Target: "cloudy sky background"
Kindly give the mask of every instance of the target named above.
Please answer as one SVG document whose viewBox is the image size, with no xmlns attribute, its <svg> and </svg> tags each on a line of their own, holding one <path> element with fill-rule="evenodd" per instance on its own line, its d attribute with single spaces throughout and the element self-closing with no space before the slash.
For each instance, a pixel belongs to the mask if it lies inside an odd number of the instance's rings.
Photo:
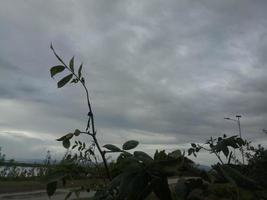
<svg viewBox="0 0 267 200">
<path fill-rule="evenodd" d="M 98 134 L 101 144 L 109 143 L 120 144 L 129 139 L 137 139 L 142 144 L 140 148 L 152 153 L 156 148 L 163 149 L 185 148 L 188 143 L 204 141 L 211 136 L 218 136 L 224 134 L 237 134 L 237 124 L 232 121 L 225 121 L 223 117 L 233 117 L 237 114 L 241 114 L 242 132 L 244 136 L 256 142 L 267 144 L 267 137 L 261 130 L 267 127 L 267 3 L 263 0 L 224 0 L 182 0 L 104 1 L 100 0 L 90 1 L 81 0 L 63 1 L 10 0 L 0 2 L 0 143 L 8 157 L 19 158 L 44 158 L 47 150 L 51 150 L 54 155 L 59 157 L 65 149 L 54 139 L 77 128 L 85 129 L 87 108 L 84 94 L 80 87 L 70 85 L 60 89 L 56 89 L 56 81 L 50 78 L 49 67 L 58 64 L 49 47 L 51 40 L 58 53 L 68 61 L 74 54 L 76 64 L 84 63 L 84 73 L 91 97 Z M 202 156 L 200 162 L 210 161 L 210 157 Z"/>
</svg>

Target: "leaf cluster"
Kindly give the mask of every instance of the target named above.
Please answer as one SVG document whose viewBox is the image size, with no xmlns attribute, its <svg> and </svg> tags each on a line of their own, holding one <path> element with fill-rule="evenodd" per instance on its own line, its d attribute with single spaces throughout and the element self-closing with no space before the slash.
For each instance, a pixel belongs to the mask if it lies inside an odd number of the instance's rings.
<svg viewBox="0 0 267 200">
<path fill-rule="evenodd" d="M 138 146 L 138 142 L 134 140 L 131 140 L 124 143 L 121 148 L 110 144 L 103 146 L 113 153 L 120 153 L 117 159 L 115 169 L 117 170 L 115 174 L 113 179 L 105 192 L 101 192 L 106 194 L 106 198 L 102 199 L 109 199 L 112 193 L 113 199 L 120 199 L 139 200 L 144 199 L 153 192 L 159 199 L 166 200 L 171 199 L 171 192 L 169 188 L 168 181 L 168 176 L 177 174 L 177 173 L 183 164 L 184 159 L 180 149 L 167 154 L 163 151 L 156 151 L 153 157 L 142 151 L 135 151 L 131 153 L 127 151 L 133 149 Z M 105 193 L 106 191 L 110 191 L 109 193 Z"/>
<path fill-rule="evenodd" d="M 236 149 L 241 149 L 246 146 L 247 142 L 238 136 L 237 135 L 229 137 L 226 137 L 228 136 L 224 134 L 223 137 L 214 138 L 212 137 L 203 145 L 192 143 L 191 144 L 191 148 L 188 149 L 188 153 L 189 157 L 192 153 L 196 158 L 196 154 L 202 149 L 207 151 L 211 153 L 216 155 L 221 162 L 223 163 L 220 157 L 221 152 L 222 153 L 228 161 L 229 164 L 231 161 L 231 159 L 234 159 L 233 150 Z"/>
<path fill-rule="evenodd" d="M 59 80 L 57 84 L 58 88 L 62 88 L 64 86 L 68 83 L 76 83 L 80 82 L 84 84 L 85 81 L 83 77 L 82 76 L 82 72 L 83 64 L 80 64 L 80 65 L 77 72 L 75 72 L 74 57 L 71 58 L 68 65 L 63 61 L 63 60 L 55 51 L 52 44 L 51 44 L 50 48 L 51 48 L 54 54 L 60 63 L 59 65 L 56 65 L 50 68 L 50 74 L 53 79 L 54 77 L 54 76 L 59 74 L 65 71 L 66 73 L 67 71 L 67 75 L 66 75 L 60 80 Z"/>
</svg>

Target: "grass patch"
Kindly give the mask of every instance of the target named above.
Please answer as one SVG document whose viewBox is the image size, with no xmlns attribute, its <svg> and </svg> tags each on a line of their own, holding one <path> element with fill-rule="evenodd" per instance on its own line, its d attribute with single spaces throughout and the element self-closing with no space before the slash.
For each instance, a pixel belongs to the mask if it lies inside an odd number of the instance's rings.
<svg viewBox="0 0 267 200">
<path fill-rule="evenodd" d="M 24 180 L 16 181 L 18 180 L 14 181 L 0 181 L 0 194 L 6 193 L 23 192 L 41 190 L 45 190 L 46 188 L 46 183 L 48 182 L 40 181 Z M 96 183 L 99 183 L 99 180 L 87 179 L 82 179 L 84 180 L 79 180 L 67 181 L 66 187 L 65 188 L 69 188 L 78 187 L 82 185 L 88 185 Z M 62 184 L 63 183 L 59 183 L 58 187 L 60 188 L 64 188 Z"/>
</svg>

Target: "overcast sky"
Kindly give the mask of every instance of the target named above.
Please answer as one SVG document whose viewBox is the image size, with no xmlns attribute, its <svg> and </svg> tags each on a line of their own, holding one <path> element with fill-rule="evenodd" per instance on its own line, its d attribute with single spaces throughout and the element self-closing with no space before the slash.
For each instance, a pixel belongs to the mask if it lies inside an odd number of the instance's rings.
<svg viewBox="0 0 267 200">
<path fill-rule="evenodd" d="M 255 142 L 267 143 L 267 137 L 262 131 L 267 125 L 267 0 L 169 0 L 163 1 L 157 0 L 128 1 L 76 0 L 70 1 L 56 0 L 11 0 L 0 2 L 0 143 L 8 157 L 21 158 L 44 158 L 47 149 L 58 155 L 65 150 L 55 139 L 77 128 L 81 130 L 85 128 L 87 110 L 84 93 L 78 85 L 69 85 L 61 89 L 57 89 L 55 80 L 51 79 L 49 72 L 50 67 L 58 64 L 49 47 L 51 41 L 60 55 L 67 61 L 74 55 L 76 64 L 84 63 L 84 74 L 91 97 L 100 144 L 111 143 L 121 145 L 125 140 L 134 139 L 141 141 L 141 148 L 151 152 L 158 148 L 172 149 L 186 146 L 187 143 L 204 141 L 211 136 L 218 136 L 226 133 L 230 135 L 238 133 L 237 124 L 233 121 L 224 120 L 223 117 L 233 117 L 237 114 L 241 114 L 242 134 Z"/>
</svg>

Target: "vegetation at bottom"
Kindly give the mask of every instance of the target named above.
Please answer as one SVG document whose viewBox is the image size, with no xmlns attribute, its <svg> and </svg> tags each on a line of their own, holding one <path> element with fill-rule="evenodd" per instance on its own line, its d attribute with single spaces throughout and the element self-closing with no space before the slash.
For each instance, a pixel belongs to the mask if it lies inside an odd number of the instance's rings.
<svg viewBox="0 0 267 200">
<path fill-rule="evenodd" d="M 9 160 L 6 160 L 6 155 L 2 153 L 2 150 L 0 146 L 0 181 L 18 181 L 23 180 L 21 181 L 30 180 L 38 180 L 45 177 L 49 174 L 50 168 L 54 167 L 55 165 L 55 160 L 52 164 L 51 156 L 50 155 L 50 151 L 47 152 L 47 156 L 46 157 L 43 161 L 42 163 L 32 163 L 18 162 L 13 159 Z"/>
</svg>

